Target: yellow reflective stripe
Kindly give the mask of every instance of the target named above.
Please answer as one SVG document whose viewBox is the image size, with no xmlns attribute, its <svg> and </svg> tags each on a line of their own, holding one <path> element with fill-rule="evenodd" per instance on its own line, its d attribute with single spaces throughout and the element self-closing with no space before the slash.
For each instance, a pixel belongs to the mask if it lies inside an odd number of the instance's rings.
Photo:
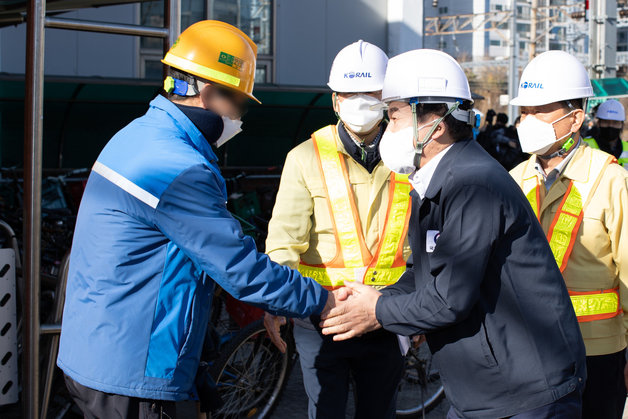
<svg viewBox="0 0 628 419">
<path fill-rule="evenodd" d="M 534 213 L 537 218 L 539 217 L 539 205 L 537 195 L 537 190 L 538 186 L 535 185 L 533 188 L 526 193 L 526 197 L 532 208 Z"/>
<path fill-rule="evenodd" d="M 548 240 L 558 266 L 562 273 L 566 268 L 568 259 L 573 248 L 582 218 L 584 209 L 588 204 L 603 175 L 605 167 L 615 159 L 611 156 L 599 155 L 592 151 L 587 151 L 592 153 L 591 160 L 586 181 L 583 182 L 574 180 L 571 182 L 566 195 L 561 204 L 553 221 L 548 234 Z"/>
<path fill-rule="evenodd" d="M 558 212 L 550 233 L 549 242 L 551 248 L 558 266 L 562 268 L 564 259 L 568 252 L 570 246 L 575 238 L 580 216 L 583 209 L 583 204 L 581 195 L 577 188 L 572 184 L 564 202 Z"/>
<path fill-rule="evenodd" d="M 319 152 L 323 174 L 331 205 L 332 211 L 331 215 L 335 221 L 336 233 L 339 239 L 340 245 L 345 266 L 351 266 L 355 267 L 365 265 L 361 252 L 357 230 L 358 226 L 356 224 L 350 200 L 350 191 L 348 191 L 344 179 L 345 175 L 341 165 L 343 164 L 340 159 L 336 144 L 333 137 L 320 135 L 316 135 L 315 142 Z"/>
<path fill-rule="evenodd" d="M 624 141 L 622 141 L 622 152 L 619 157 L 618 160 L 618 164 L 619 164 L 625 167 L 628 165 L 628 142 Z"/>
<path fill-rule="evenodd" d="M 538 220 L 540 211 L 539 192 L 539 181 L 537 176 L 533 176 L 526 179 L 522 179 L 520 184 L 524 194 L 526 197 L 532 208 L 534 213 Z M 527 170 L 527 167 L 524 171 L 524 174 Z M 528 164 L 532 164 L 529 161 Z"/>
<path fill-rule="evenodd" d="M 176 68 L 180 68 L 186 71 L 199 74 L 207 78 L 216 80 L 238 87 L 240 84 L 241 79 L 237 77 L 193 62 L 184 58 L 179 57 L 171 53 L 167 53 L 163 61 L 167 64 Z"/>
<path fill-rule="evenodd" d="M 617 314 L 619 310 L 619 300 L 618 295 L 614 292 L 605 292 L 605 293 L 581 295 L 571 295 L 570 297 L 577 317 L 588 316 Z"/>
<path fill-rule="evenodd" d="M 365 277 L 363 282 L 368 285 L 383 286 L 394 284 L 405 271 L 406 267 L 404 266 L 392 268 L 369 268 L 364 276 L 364 268 L 343 268 L 315 267 L 301 264 L 298 268 L 299 272 L 304 276 L 312 278 L 317 282 L 323 286 L 330 287 L 339 287 L 344 285 L 346 281 L 362 281 L 361 277 Z"/>
<path fill-rule="evenodd" d="M 595 149 L 599 149 L 599 147 L 596 141 L 593 137 L 587 137 L 583 138 L 583 141 L 588 144 L 591 148 Z"/>
<path fill-rule="evenodd" d="M 396 283 L 406 270 L 405 263 L 403 266 L 395 267 L 377 267 L 368 269 L 364 278 L 364 283 L 368 285 L 379 286 L 383 286 L 390 285 Z"/>
<path fill-rule="evenodd" d="M 393 195 L 393 201 L 390 207 L 390 211 L 387 215 L 387 221 L 382 241 L 378 259 L 375 265 L 378 269 L 385 268 L 390 268 L 394 263 L 399 246 L 403 246 L 402 235 L 405 230 L 405 225 L 410 197 L 411 186 L 408 182 L 408 175 L 399 175 L 391 174 L 391 182 L 390 187 L 394 188 Z"/>
</svg>

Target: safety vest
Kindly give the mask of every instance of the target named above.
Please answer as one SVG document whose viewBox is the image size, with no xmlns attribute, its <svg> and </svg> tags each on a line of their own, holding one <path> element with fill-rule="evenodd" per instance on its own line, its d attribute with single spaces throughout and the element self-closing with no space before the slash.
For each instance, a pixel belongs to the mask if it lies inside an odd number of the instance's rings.
<svg viewBox="0 0 628 419">
<path fill-rule="evenodd" d="M 335 126 L 328 126 L 316 132 L 312 135 L 321 177 L 326 189 L 327 199 L 336 241 L 336 254 L 331 262 L 318 265 L 310 265 L 301 260 L 298 270 L 303 275 L 312 278 L 328 289 L 333 289 L 344 285 L 344 280 L 355 281 L 374 286 L 385 286 L 395 283 L 406 270 L 406 264 L 402 254 L 407 233 L 411 203 L 409 195 L 411 188 L 407 175 L 391 174 L 386 220 L 376 253 L 372 256 L 365 242 L 343 154 L 337 151 L 337 130 Z"/>
<path fill-rule="evenodd" d="M 608 165 L 617 161 L 613 156 L 604 157 L 594 153 L 589 170 L 586 182 L 571 181 L 550 226 L 547 237 L 556 262 L 561 272 L 565 270 L 576 240 L 578 231 L 583 218 L 584 210 L 591 199 Z M 619 302 L 619 290 L 618 288 L 588 292 L 569 292 L 579 323 L 612 318 L 623 312 Z M 540 192 L 541 184 L 538 176 L 534 175 L 528 178 L 522 179 L 520 183 L 524 193 L 530 203 L 535 214 L 540 222 Z M 532 165 L 532 159 L 527 163 Z"/>
<path fill-rule="evenodd" d="M 628 168 L 628 142 L 620 140 L 622 145 L 622 152 L 618 158 L 617 157 L 618 164 L 625 168 Z M 596 140 L 592 137 L 587 137 L 582 140 L 587 143 L 591 148 L 596 149 L 600 149 L 598 144 Z"/>
</svg>

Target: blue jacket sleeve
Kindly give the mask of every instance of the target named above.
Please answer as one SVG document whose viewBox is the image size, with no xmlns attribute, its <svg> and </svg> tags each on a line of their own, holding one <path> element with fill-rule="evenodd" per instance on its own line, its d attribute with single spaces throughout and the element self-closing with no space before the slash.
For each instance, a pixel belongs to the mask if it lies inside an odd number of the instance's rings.
<svg viewBox="0 0 628 419">
<path fill-rule="evenodd" d="M 452 192 L 448 198 L 442 198 L 444 220 L 441 233 L 433 253 L 428 254 L 429 264 L 429 278 L 422 278 L 423 286 L 408 294 L 384 295 L 379 298 L 376 308 L 376 316 L 381 325 L 388 330 L 401 335 L 423 334 L 450 326 L 464 320 L 478 300 L 495 238 L 495 220 L 499 220 L 499 200 L 483 186 L 469 185 Z M 419 267 L 417 272 L 425 274 L 426 270 Z"/>
<path fill-rule="evenodd" d="M 200 164 L 188 169 L 177 177 L 164 192 L 155 211 L 155 225 L 194 262 L 196 266 L 215 280 L 220 286 L 237 299 L 260 307 L 274 314 L 296 317 L 304 317 L 314 314 L 320 314 L 326 303 L 328 292 L 312 279 L 301 276 L 298 272 L 272 262 L 265 254 L 258 252 L 253 239 L 243 234 L 239 222 L 233 218 L 227 209 L 219 178 L 207 166 Z"/>
</svg>

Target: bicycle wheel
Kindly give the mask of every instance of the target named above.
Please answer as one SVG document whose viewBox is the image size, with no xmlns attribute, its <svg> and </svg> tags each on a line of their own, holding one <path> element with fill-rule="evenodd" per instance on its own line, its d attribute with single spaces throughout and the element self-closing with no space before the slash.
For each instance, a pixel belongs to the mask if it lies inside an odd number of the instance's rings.
<svg viewBox="0 0 628 419">
<path fill-rule="evenodd" d="M 416 348 L 412 347 L 409 350 L 405 358 L 405 370 L 398 389 L 396 412 L 397 418 L 416 418 L 423 413 L 427 413 L 434 408 L 441 402 L 445 395 L 438 370 L 432 361 L 432 356 L 427 344 L 423 343 Z"/>
<path fill-rule="evenodd" d="M 295 360 L 295 351 L 291 332 L 285 330 L 282 334 L 288 345 L 286 353 L 282 354 L 272 343 L 268 337 L 263 324 L 263 318 L 243 328 L 232 340 L 228 342 L 217 361 L 212 364 L 210 371 L 224 404 L 218 411 L 213 414 L 211 418 L 255 418 L 259 419 L 268 417 L 276 405 L 288 378 L 289 372 Z"/>
</svg>

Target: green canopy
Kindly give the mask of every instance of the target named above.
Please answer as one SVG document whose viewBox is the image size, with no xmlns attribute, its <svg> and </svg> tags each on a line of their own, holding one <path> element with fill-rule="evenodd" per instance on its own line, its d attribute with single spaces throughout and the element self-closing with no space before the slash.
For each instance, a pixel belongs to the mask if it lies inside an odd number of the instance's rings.
<svg viewBox="0 0 628 419">
<path fill-rule="evenodd" d="M 594 92 L 594 98 L 615 98 L 624 97 L 628 96 L 628 81 L 623 78 L 603 78 L 601 79 L 595 79 L 591 80 Z"/>
</svg>

